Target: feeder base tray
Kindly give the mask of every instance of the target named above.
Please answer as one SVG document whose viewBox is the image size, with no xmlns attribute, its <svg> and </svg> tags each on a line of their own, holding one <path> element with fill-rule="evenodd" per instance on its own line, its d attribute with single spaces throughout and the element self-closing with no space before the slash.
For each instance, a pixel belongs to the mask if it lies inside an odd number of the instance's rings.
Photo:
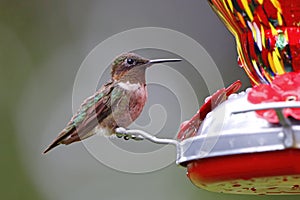
<svg viewBox="0 0 300 200">
<path fill-rule="evenodd" d="M 223 156 L 198 160 L 191 162 L 187 165 L 188 172 L 188 176 L 193 183 L 199 187 L 214 192 L 219 192 L 241 194 L 260 194 L 262 195 L 267 194 L 271 195 L 290 194 L 300 194 L 300 166 L 299 162 L 300 158 L 300 149 L 286 149 L 288 150 L 283 150 L 259 153 L 255 153 L 227 156 Z"/>
</svg>

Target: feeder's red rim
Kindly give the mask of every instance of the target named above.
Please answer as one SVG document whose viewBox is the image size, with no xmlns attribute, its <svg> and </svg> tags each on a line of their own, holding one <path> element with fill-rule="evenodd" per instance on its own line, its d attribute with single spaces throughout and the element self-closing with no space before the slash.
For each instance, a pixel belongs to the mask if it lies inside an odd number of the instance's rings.
<svg viewBox="0 0 300 200">
<path fill-rule="evenodd" d="M 299 175 L 299 185 L 300 183 L 300 149 L 288 149 L 284 150 L 274 151 L 269 152 L 253 153 L 237 155 L 225 156 L 202 159 L 192 161 L 187 164 L 188 173 L 190 178 L 204 183 L 211 183 L 223 181 L 242 179 L 247 180 L 254 178 L 266 177 L 271 176 L 278 176 Z"/>
</svg>

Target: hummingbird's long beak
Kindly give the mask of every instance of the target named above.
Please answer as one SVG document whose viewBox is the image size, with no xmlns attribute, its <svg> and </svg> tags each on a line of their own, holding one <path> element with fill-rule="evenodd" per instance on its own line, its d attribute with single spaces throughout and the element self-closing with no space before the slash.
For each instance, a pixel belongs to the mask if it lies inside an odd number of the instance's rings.
<svg viewBox="0 0 300 200">
<path fill-rule="evenodd" d="M 152 64 L 162 63 L 171 62 L 179 62 L 183 60 L 179 59 L 153 59 L 155 60 L 150 60 L 149 63 Z"/>
</svg>

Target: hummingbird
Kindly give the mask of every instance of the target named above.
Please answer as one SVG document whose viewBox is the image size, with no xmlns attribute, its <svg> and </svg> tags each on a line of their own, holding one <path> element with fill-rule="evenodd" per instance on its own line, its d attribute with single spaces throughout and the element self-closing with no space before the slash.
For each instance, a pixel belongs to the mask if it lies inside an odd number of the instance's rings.
<svg viewBox="0 0 300 200">
<path fill-rule="evenodd" d="M 132 122 L 136 120 L 141 113 L 146 102 L 148 94 L 147 92 L 145 76 L 146 69 L 154 64 L 170 62 L 177 62 L 182 60 L 180 59 L 154 59 L 152 60 L 144 58 L 134 53 L 124 53 L 116 58 L 111 64 L 111 79 L 99 89 L 91 96 L 86 99 L 64 128 L 49 146 L 45 149 L 44 154 L 60 144 L 64 144 L 66 145 L 83 140 L 97 133 L 98 133 L 108 136 L 116 134 L 115 129 L 119 127 L 128 127 Z"/>
</svg>

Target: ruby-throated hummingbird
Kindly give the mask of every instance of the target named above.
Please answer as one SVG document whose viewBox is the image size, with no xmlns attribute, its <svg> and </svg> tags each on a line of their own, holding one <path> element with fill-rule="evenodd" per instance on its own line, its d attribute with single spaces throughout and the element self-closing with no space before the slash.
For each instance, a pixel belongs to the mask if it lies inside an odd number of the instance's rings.
<svg viewBox="0 0 300 200">
<path fill-rule="evenodd" d="M 82 140 L 91 136 L 97 133 L 101 133 L 105 135 L 110 135 L 114 134 L 117 127 L 128 127 L 141 113 L 147 99 L 147 92 L 145 78 L 145 72 L 147 68 L 156 63 L 173 62 L 182 61 L 179 59 L 160 59 L 150 60 L 133 53 L 125 53 L 116 58 L 111 65 L 111 80 L 101 87 L 96 93 L 85 100 L 81 105 L 79 109 L 67 124 L 66 126 L 44 152 L 45 153 L 60 144 L 68 145 L 74 142 Z"/>
</svg>

